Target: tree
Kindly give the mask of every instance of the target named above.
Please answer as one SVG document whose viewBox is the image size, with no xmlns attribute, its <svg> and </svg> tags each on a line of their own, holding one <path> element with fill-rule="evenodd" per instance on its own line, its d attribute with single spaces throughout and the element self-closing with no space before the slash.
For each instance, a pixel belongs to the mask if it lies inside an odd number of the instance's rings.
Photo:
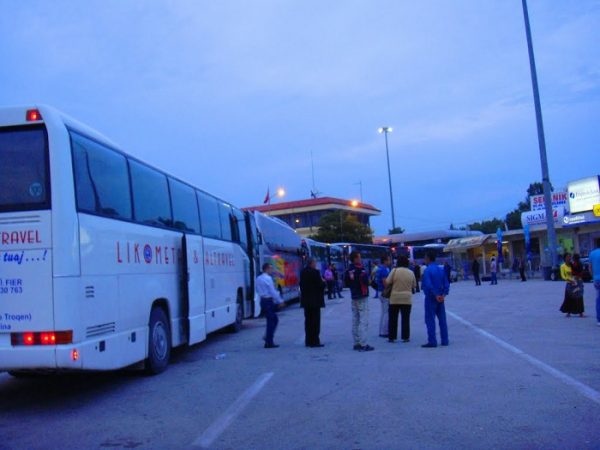
<svg viewBox="0 0 600 450">
<path fill-rule="evenodd" d="M 494 218 L 490 220 L 484 220 L 480 222 L 476 222 L 468 225 L 468 229 L 474 231 L 480 231 L 486 234 L 492 234 L 496 232 L 498 228 L 504 229 L 504 221 L 498 218 Z"/>
<path fill-rule="evenodd" d="M 406 230 L 401 227 L 396 227 L 388 230 L 388 234 L 401 234 L 405 232 L 405 231 Z"/>
<path fill-rule="evenodd" d="M 515 229 L 522 229 L 521 216 L 522 213 L 531 210 L 530 197 L 536 195 L 543 195 L 543 183 L 539 182 L 532 182 L 527 189 L 527 195 L 524 201 L 519 202 L 517 208 L 507 214 L 505 218 L 506 223 L 508 228 L 512 230 Z M 551 190 L 554 190 L 551 185 Z"/>
<path fill-rule="evenodd" d="M 323 215 L 319 221 L 319 229 L 317 233 L 309 237 L 321 242 L 340 242 L 363 243 L 372 243 L 373 235 L 373 231 L 366 225 L 359 222 L 356 216 L 339 211 L 330 213 Z"/>
</svg>

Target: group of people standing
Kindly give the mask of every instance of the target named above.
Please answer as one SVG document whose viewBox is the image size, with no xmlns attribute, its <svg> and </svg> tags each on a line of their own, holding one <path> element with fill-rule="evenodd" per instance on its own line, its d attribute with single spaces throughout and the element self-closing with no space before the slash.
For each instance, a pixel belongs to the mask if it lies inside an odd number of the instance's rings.
<svg viewBox="0 0 600 450">
<path fill-rule="evenodd" d="M 387 338 L 391 344 L 398 339 L 398 320 L 401 316 L 401 342 L 410 342 L 410 316 L 412 308 L 412 295 L 420 290 L 414 268 L 409 269 L 409 259 L 402 255 L 398 257 L 396 267 L 390 270 L 391 262 L 390 257 L 383 257 L 374 277 L 377 288 L 376 293 L 381 303 L 381 311 L 378 336 Z M 425 295 L 425 321 L 427 329 L 428 341 L 421 347 L 428 348 L 437 347 L 435 318 L 437 317 L 440 330 L 441 344 L 446 347 L 449 343 L 444 301 L 449 292 L 449 281 L 444 270 L 435 263 L 435 253 L 430 253 L 425 258 L 426 268 L 421 278 L 422 278 L 422 289 Z M 354 351 L 369 351 L 375 349 L 367 343 L 368 318 L 369 274 L 362 265 L 361 256 L 358 252 L 353 252 L 350 256 L 351 265 L 346 274 L 346 284 L 350 289 L 352 297 L 352 304 Z"/>
<path fill-rule="evenodd" d="M 565 287 L 564 299 L 559 311 L 566 313 L 566 317 L 571 317 L 572 314 L 577 314 L 581 317 L 586 317 L 584 313 L 585 309 L 583 300 L 584 290 L 583 276 L 584 268 L 579 254 L 574 254 L 566 253 L 563 258 L 563 262 L 560 267 L 560 274 L 562 279 L 566 282 Z M 590 271 L 596 292 L 596 315 L 597 325 L 600 326 L 600 246 L 589 254 Z"/>
<path fill-rule="evenodd" d="M 389 257 L 383 257 L 375 275 L 382 307 L 380 322 L 380 336 L 387 338 L 389 343 L 394 343 L 398 338 L 398 322 L 401 317 L 400 336 L 402 342 L 410 342 L 410 320 L 413 293 L 420 291 L 419 284 L 414 268 L 409 268 L 409 259 L 405 256 L 399 256 L 395 269 L 390 269 L 391 261 Z M 330 285 L 335 280 L 334 267 L 328 267 L 323 276 L 317 267 L 317 261 L 311 257 L 300 275 L 300 304 L 304 311 L 305 321 L 305 345 L 312 348 L 325 346 L 320 342 L 321 308 L 325 307 L 325 289 L 333 295 L 335 288 Z M 449 344 L 444 301 L 449 291 L 449 282 L 444 270 L 435 263 L 435 254 L 426 255 L 425 262 L 427 266 L 421 277 L 419 269 L 418 277 L 422 279 L 422 289 L 425 295 L 425 318 L 428 340 L 422 347 L 427 348 L 437 347 L 436 330 L 436 316 L 439 323 L 441 342 L 442 347 Z M 352 252 L 349 258 L 351 263 L 344 275 L 344 283 L 349 288 L 351 296 L 353 349 L 362 352 L 373 351 L 374 347 L 368 344 L 368 328 L 370 275 L 362 263 L 360 252 Z M 265 263 L 262 268 L 262 274 L 257 278 L 256 290 L 261 300 L 261 308 L 266 318 L 265 348 L 279 348 L 274 342 L 274 334 L 278 323 L 277 310 L 283 303 L 271 276 L 273 269 L 271 264 Z"/>
<path fill-rule="evenodd" d="M 375 350 L 368 342 L 369 287 L 372 280 L 376 286 L 376 297 L 380 298 L 381 308 L 379 335 L 392 343 L 398 339 L 398 321 L 401 317 L 400 336 L 402 342 L 410 342 L 410 318 L 412 307 L 412 296 L 421 290 L 425 293 L 424 307 L 427 332 L 427 343 L 421 346 L 427 348 L 437 347 L 436 318 L 440 329 L 441 346 L 447 346 L 449 342 L 444 299 L 448 295 L 450 282 L 443 268 L 436 264 L 434 252 L 427 254 L 425 260 L 426 268 L 421 275 L 421 269 L 411 268 L 407 256 L 398 257 L 396 267 L 392 269 L 390 257 L 382 258 L 381 263 L 373 274 L 373 280 L 362 262 L 360 253 L 354 251 L 350 256 L 350 266 L 344 275 L 344 283 L 349 289 L 351 294 L 353 350 L 364 352 Z M 324 297 L 326 288 L 330 299 L 337 295 L 342 298 L 338 284 L 339 276 L 333 266 L 328 267 L 322 277 L 315 259 L 311 258 L 300 276 L 301 303 L 305 316 L 305 346 L 310 347 L 323 347 L 320 338 L 320 311 L 325 305 Z M 561 278 L 566 281 L 564 302 L 559 309 L 569 317 L 574 313 L 584 317 L 582 265 L 579 255 L 567 253 L 560 268 Z M 278 321 L 276 311 L 284 303 L 271 278 L 272 266 L 268 263 L 263 265 L 261 274 L 257 279 L 256 288 L 267 323 L 264 339 L 266 348 L 278 348 L 273 340 Z M 589 253 L 594 285 L 597 293 L 596 302 L 596 319 L 600 327 L 600 247 Z M 471 265 L 476 285 L 482 284 L 479 277 L 479 262 L 475 259 Z M 492 285 L 496 281 L 492 270 Z M 492 269 L 496 262 L 492 257 Z M 520 265 L 518 270 L 526 270 Z"/>
</svg>

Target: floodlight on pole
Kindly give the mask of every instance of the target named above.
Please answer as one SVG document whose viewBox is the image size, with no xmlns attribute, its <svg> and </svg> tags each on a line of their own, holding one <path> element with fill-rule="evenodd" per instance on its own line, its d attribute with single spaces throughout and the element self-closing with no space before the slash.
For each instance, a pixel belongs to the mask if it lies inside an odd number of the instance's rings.
<svg viewBox="0 0 600 450">
<path fill-rule="evenodd" d="M 388 177 L 390 197 L 391 208 L 392 220 L 392 229 L 396 228 L 394 207 L 393 198 L 392 188 L 391 173 L 389 156 L 388 139 L 388 133 L 393 131 L 392 127 L 381 127 L 377 130 L 380 134 L 384 134 L 385 138 L 386 156 L 387 161 Z"/>
</svg>

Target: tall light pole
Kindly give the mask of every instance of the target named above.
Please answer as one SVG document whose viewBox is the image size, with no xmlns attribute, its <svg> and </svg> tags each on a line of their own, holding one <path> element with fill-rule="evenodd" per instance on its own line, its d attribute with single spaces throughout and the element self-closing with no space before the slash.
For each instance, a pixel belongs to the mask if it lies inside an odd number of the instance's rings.
<svg viewBox="0 0 600 450">
<path fill-rule="evenodd" d="M 377 130 L 380 134 L 384 134 L 385 138 L 386 154 L 387 162 L 388 176 L 390 196 L 391 207 L 392 221 L 392 229 L 395 230 L 396 228 L 394 208 L 392 189 L 391 175 L 389 155 L 388 142 L 388 133 L 393 131 L 392 127 L 381 127 Z"/>
<path fill-rule="evenodd" d="M 522 4 L 524 17 L 529 57 L 533 91 L 536 116 L 537 127 L 543 186 L 548 239 L 548 244 L 550 252 L 552 267 L 555 269 L 558 265 L 557 244 L 551 195 L 551 187 L 546 150 L 541 107 L 538 87 L 537 76 L 529 19 L 526 0 L 522 0 Z"/>
</svg>

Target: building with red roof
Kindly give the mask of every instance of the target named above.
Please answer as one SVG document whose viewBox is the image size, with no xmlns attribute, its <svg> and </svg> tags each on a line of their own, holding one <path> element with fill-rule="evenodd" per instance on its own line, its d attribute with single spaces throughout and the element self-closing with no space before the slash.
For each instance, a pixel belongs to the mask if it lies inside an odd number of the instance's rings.
<svg viewBox="0 0 600 450">
<path fill-rule="evenodd" d="M 370 226 L 370 217 L 381 213 L 380 210 L 369 204 L 353 200 L 348 200 L 331 197 L 322 197 L 295 201 L 281 202 L 243 208 L 245 210 L 258 211 L 268 215 L 276 217 L 285 222 L 297 231 L 301 236 L 307 236 L 317 233 L 318 229 L 318 223 L 322 216 L 332 212 L 345 213 L 356 217 L 360 223 Z"/>
</svg>

